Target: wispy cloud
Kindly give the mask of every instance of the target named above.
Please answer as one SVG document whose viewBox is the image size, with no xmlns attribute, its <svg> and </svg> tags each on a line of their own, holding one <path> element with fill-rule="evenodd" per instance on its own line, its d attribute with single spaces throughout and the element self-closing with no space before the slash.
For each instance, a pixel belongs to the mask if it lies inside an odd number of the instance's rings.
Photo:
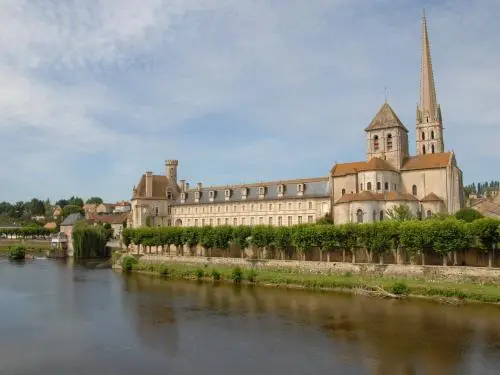
<svg viewBox="0 0 500 375">
<path fill-rule="evenodd" d="M 216 0 L 78 0 L 50 1 L 6 0 L 0 1 L 0 20 L 4 30 L 0 38 L 0 156 L 9 166 L 0 177 L 0 199 L 27 199 L 33 196 L 103 195 L 108 200 L 127 198 L 144 169 L 162 171 L 164 158 L 179 158 L 181 176 L 209 184 L 319 175 L 326 175 L 334 162 L 364 159 L 364 128 L 382 103 L 385 85 L 389 87 L 389 100 L 409 129 L 413 128 L 418 89 L 421 6 L 427 7 L 436 79 L 446 127 L 446 148 L 455 150 L 467 180 L 490 178 L 500 155 L 492 140 L 500 135 L 498 129 L 500 89 L 498 85 L 500 52 L 495 14 L 500 13 L 500 4 L 493 0 L 424 2 L 377 0 L 254 1 Z"/>
</svg>

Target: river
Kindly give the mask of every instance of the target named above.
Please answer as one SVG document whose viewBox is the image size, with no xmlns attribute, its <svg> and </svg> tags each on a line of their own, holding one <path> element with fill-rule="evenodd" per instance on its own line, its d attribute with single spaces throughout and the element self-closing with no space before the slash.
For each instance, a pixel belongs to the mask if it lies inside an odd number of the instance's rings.
<svg viewBox="0 0 500 375">
<path fill-rule="evenodd" d="M 358 296 L 257 287 L 242 287 L 173 281 L 142 275 L 123 275 L 108 269 L 91 269 L 51 260 L 37 260 L 17 265 L 0 259 L 0 375 L 157 374 L 288 374 L 399 375 L 500 374 L 500 307 L 487 305 L 449 306 L 427 301 L 413 300 L 383 300 Z"/>
</svg>

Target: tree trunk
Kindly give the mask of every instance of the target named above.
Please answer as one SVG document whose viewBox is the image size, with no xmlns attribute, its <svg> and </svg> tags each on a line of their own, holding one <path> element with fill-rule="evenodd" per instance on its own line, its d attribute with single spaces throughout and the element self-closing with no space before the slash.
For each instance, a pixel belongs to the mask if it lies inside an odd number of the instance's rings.
<svg viewBox="0 0 500 375">
<path fill-rule="evenodd" d="M 345 263 L 346 257 L 346 252 L 344 248 L 342 251 L 342 262 Z"/>
<path fill-rule="evenodd" d="M 381 253 L 379 255 L 379 264 L 382 265 L 384 264 L 384 255 L 385 254 Z"/>
<path fill-rule="evenodd" d="M 352 264 L 355 264 L 356 262 L 356 256 L 355 251 L 352 251 Z"/>
<path fill-rule="evenodd" d="M 457 251 L 454 251 L 453 254 L 453 265 L 456 266 L 458 265 L 458 260 Z"/>
<path fill-rule="evenodd" d="M 494 251 L 490 250 L 488 253 L 488 268 L 492 268 L 493 267 L 494 255 Z"/>
<path fill-rule="evenodd" d="M 403 263 L 401 257 L 402 259 L 401 254 L 401 249 L 399 245 L 398 245 L 396 249 L 396 262 L 397 264 L 401 264 Z"/>
<path fill-rule="evenodd" d="M 330 262 L 330 252 L 327 252 L 327 262 Z"/>
<path fill-rule="evenodd" d="M 320 262 L 323 260 L 322 257 L 323 259 L 322 254 L 323 256 L 322 251 L 321 249 L 318 249 Z"/>
<path fill-rule="evenodd" d="M 424 266 L 426 265 L 425 260 L 425 254 L 423 251 L 421 254 L 422 265 Z"/>
<path fill-rule="evenodd" d="M 447 266 L 448 264 L 447 265 L 448 261 L 448 257 L 446 253 L 444 256 L 443 254 L 443 266 Z"/>
</svg>

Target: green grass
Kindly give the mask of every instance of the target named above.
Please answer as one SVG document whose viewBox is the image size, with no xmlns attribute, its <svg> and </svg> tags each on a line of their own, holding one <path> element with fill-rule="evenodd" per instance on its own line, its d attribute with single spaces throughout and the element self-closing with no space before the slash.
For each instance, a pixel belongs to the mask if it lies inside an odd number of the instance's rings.
<svg viewBox="0 0 500 375">
<path fill-rule="evenodd" d="M 9 252 L 9 248 L 12 246 L 22 245 L 26 247 L 26 252 L 28 253 L 43 252 L 51 249 L 51 244 L 49 240 L 27 240 L 23 241 L 16 239 L 17 240 L 5 239 L 0 239 L 0 254 L 6 254 Z"/>
<path fill-rule="evenodd" d="M 444 298 L 449 298 L 467 301 L 476 301 L 492 303 L 500 303 L 500 286 L 468 282 L 464 283 L 440 281 L 432 281 L 420 279 L 381 277 L 351 274 L 336 274 L 324 275 L 292 272 L 294 271 L 289 269 L 274 269 L 257 270 L 244 270 L 242 276 L 251 274 L 251 277 L 242 278 L 237 277 L 237 282 L 260 285 L 267 285 L 326 290 L 353 291 L 360 289 L 368 291 L 376 291 L 382 289 L 392 294 L 427 297 L 439 299 Z M 231 282 L 235 282 L 235 268 L 222 266 L 212 267 L 207 266 L 203 269 L 195 265 L 169 263 L 169 265 L 139 262 L 132 267 L 133 271 L 163 275 L 173 279 L 180 279 Z"/>
</svg>

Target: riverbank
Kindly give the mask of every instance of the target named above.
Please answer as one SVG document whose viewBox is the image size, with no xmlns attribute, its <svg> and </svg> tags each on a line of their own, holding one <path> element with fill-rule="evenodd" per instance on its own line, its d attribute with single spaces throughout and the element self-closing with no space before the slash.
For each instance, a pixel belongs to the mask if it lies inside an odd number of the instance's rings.
<svg viewBox="0 0 500 375">
<path fill-rule="evenodd" d="M 396 298 L 412 297 L 429 298 L 453 304 L 464 302 L 500 303 L 500 288 L 494 284 L 466 282 L 452 282 L 404 277 L 383 277 L 348 273 L 340 274 L 314 274 L 294 271 L 289 269 L 249 269 L 211 264 L 200 265 L 190 264 L 158 262 L 146 262 L 140 261 L 132 265 L 132 272 L 152 274 L 174 279 L 196 280 L 210 282 L 242 283 L 255 285 L 330 291 L 336 291 Z"/>
<path fill-rule="evenodd" d="M 41 253 L 51 249 L 51 245 L 50 240 L 22 240 L 0 239 L 0 254 L 7 254 L 11 246 L 21 245 L 25 246 L 28 253 Z"/>
</svg>

